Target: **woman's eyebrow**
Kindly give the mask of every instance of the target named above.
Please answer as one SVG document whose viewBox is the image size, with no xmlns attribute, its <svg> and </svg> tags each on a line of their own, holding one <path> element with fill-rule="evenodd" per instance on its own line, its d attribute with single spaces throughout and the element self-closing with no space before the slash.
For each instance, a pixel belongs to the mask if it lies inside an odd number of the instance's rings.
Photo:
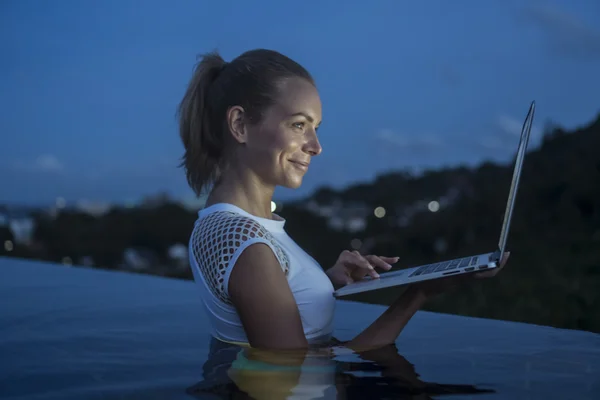
<svg viewBox="0 0 600 400">
<path fill-rule="evenodd" d="M 305 117 L 309 122 L 314 123 L 314 118 L 307 114 L 308 113 L 302 112 L 296 112 L 298 113 L 291 114 L 290 117 L 301 116 Z"/>
</svg>

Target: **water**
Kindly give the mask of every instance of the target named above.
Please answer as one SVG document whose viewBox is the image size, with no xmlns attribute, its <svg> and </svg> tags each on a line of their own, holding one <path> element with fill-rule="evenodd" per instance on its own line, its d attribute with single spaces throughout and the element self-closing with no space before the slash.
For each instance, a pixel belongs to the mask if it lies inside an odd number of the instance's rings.
<svg viewBox="0 0 600 400">
<path fill-rule="evenodd" d="M 273 361 L 274 354 L 255 354 L 211 340 L 205 318 L 193 283 L 147 276 L 68 267 L 0 258 L 0 399 L 193 399 L 250 398 L 243 393 L 250 393 L 256 398 L 319 398 L 328 399 L 377 398 L 588 399 L 600 399 L 600 335 L 522 324 L 420 312 L 411 321 L 397 342 L 397 346 L 361 355 L 337 348 L 333 357 L 311 354 L 302 368 L 278 366 L 282 360 Z M 383 309 L 379 306 L 340 302 L 337 309 L 335 337 L 347 341 L 371 322 Z"/>
</svg>

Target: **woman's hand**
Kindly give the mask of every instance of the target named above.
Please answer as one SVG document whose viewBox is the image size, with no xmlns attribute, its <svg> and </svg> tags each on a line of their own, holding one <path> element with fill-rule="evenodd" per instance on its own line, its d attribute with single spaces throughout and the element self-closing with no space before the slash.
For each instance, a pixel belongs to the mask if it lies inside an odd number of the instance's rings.
<svg viewBox="0 0 600 400">
<path fill-rule="evenodd" d="M 511 252 L 505 252 L 499 266 L 490 270 L 468 274 L 463 274 L 455 276 L 416 283 L 410 286 L 421 292 L 427 298 L 432 298 L 453 288 L 460 284 L 478 279 L 490 278 L 495 276 L 503 269 L 507 262 Z"/>
<path fill-rule="evenodd" d="M 387 272 L 392 268 L 392 264 L 396 263 L 400 257 L 388 257 L 371 255 L 363 256 L 357 251 L 352 251 L 344 250 L 340 255 L 334 266 L 329 269 L 326 273 L 334 285 L 346 285 L 356 281 L 362 280 L 364 277 L 369 276 L 373 278 L 379 278 L 379 274 L 374 270 L 377 268 Z"/>
</svg>

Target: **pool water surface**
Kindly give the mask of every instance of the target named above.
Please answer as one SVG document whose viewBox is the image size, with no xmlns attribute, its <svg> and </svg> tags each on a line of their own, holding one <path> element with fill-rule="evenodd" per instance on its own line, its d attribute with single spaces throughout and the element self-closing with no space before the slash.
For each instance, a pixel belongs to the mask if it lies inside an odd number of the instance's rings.
<svg viewBox="0 0 600 400">
<path fill-rule="evenodd" d="M 300 363 L 291 355 L 268 354 L 223 344 L 211 338 L 199 297 L 192 282 L 141 275 L 64 266 L 0 257 L 0 399 L 210 399 L 233 398 L 280 399 L 397 399 L 401 398 L 564 399 L 600 399 L 600 335 L 525 324 L 423 312 L 417 313 L 393 346 L 361 354 L 354 353 L 340 346 L 329 352 L 312 352 Z M 381 306 L 338 301 L 335 319 L 335 338 L 348 341 L 368 325 L 385 309 Z"/>
</svg>

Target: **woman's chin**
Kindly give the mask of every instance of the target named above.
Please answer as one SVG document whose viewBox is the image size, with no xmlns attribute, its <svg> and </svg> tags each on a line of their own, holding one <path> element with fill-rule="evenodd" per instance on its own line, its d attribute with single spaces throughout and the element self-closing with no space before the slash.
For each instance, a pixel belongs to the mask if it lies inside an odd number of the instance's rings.
<svg viewBox="0 0 600 400">
<path fill-rule="evenodd" d="M 300 187 L 302 183 L 303 180 L 302 177 L 293 177 L 295 178 L 290 178 L 286 180 L 284 184 L 280 185 L 282 186 L 289 189 L 296 189 Z"/>
</svg>

